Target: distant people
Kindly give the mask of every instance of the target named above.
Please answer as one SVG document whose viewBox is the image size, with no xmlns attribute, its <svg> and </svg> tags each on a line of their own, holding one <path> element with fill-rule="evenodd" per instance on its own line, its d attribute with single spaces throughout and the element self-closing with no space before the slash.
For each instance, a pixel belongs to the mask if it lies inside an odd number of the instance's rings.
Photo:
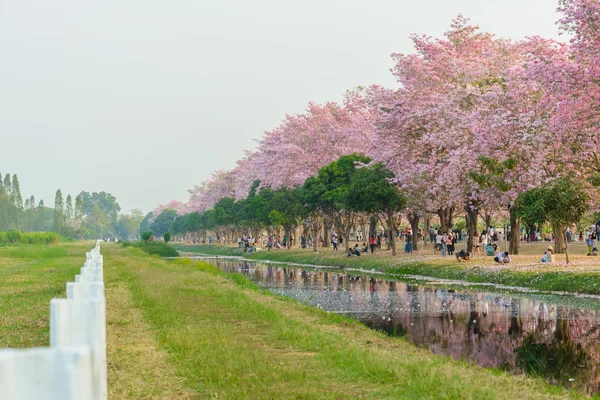
<svg viewBox="0 0 600 400">
<path fill-rule="evenodd" d="M 358 244 L 356 244 L 352 250 L 354 255 L 357 256 L 361 256 Z"/>
<path fill-rule="evenodd" d="M 371 234 L 369 240 L 369 244 L 371 252 L 371 254 L 374 254 L 374 249 L 376 245 L 376 242 L 375 235 Z"/>
<path fill-rule="evenodd" d="M 544 254 L 542 258 L 542 262 L 545 263 L 551 263 L 555 262 L 555 257 L 554 255 L 552 246 L 549 246 Z"/>
<path fill-rule="evenodd" d="M 368 245 L 365 243 L 363 243 L 362 253 L 368 253 Z"/>
<path fill-rule="evenodd" d="M 412 239 L 412 235 L 408 235 L 407 237 L 406 235 L 406 241 L 404 249 L 405 254 L 406 253 L 411 253 L 413 252 Z"/>
<path fill-rule="evenodd" d="M 453 255 L 455 250 L 456 239 L 456 235 L 452 232 L 449 236 L 446 243 L 447 247 L 448 255 Z"/>
<path fill-rule="evenodd" d="M 338 249 L 338 242 L 337 235 L 333 235 L 332 238 L 332 242 L 333 250 L 337 251 Z"/>
<path fill-rule="evenodd" d="M 468 251 L 467 253 L 464 249 L 462 250 L 461 250 L 457 253 L 456 254 L 457 261 L 463 263 L 461 262 L 466 262 L 470 260 L 470 257 Z"/>
<path fill-rule="evenodd" d="M 438 231 L 435 237 L 435 242 L 434 253 L 436 253 L 441 254 L 442 250 L 442 245 L 443 237 L 441 233 L 441 231 Z"/>
</svg>

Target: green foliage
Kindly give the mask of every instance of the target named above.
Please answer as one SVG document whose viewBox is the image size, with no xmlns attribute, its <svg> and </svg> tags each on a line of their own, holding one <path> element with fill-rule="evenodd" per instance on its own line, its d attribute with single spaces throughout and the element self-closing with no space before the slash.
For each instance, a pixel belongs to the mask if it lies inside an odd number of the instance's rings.
<svg viewBox="0 0 600 400">
<path fill-rule="evenodd" d="M 165 232 L 167 233 L 164 233 L 163 238 L 164 242 L 167 243 L 171 240 L 171 234 L 169 232 Z"/>
<path fill-rule="evenodd" d="M 560 226 L 564 227 L 581 220 L 588 211 L 590 198 L 588 194 L 579 182 L 568 178 L 562 178 L 549 183 L 542 187 L 532 189 L 519 195 L 514 205 L 516 214 L 529 226 L 533 226 L 549 221 L 555 226 Z"/>
<path fill-rule="evenodd" d="M 353 175 L 350 182 L 348 197 L 348 207 L 356 211 L 363 211 L 369 213 L 383 213 L 390 214 L 403 210 L 406 206 L 407 200 L 400 190 L 390 183 L 390 180 L 394 178 L 394 174 L 381 163 L 376 164 L 357 169 Z"/>
<path fill-rule="evenodd" d="M 177 211 L 170 209 L 165 209 L 161 214 L 157 216 L 150 226 L 151 231 L 158 237 L 162 237 L 164 234 L 170 230 L 172 224 L 175 220 L 177 216 Z"/>
<path fill-rule="evenodd" d="M 57 233 L 53 232 L 33 232 L 23 233 L 17 230 L 12 230 L 8 232 L 0 232 L 0 244 L 18 243 L 29 244 L 54 244 L 60 242 L 60 237 Z"/>
<path fill-rule="evenodd" d="M 512 182 L 507 176 L 509 171 L 514 171 L 516 167 L 516 160 L 512 158 L 508 158 L 503 161 L 491 157 L 481 156 L 478 159 L 481 165 L 481 172 L 471 172 L 470 174 L 472 179 L 482 187 L 487 188 L 496 188 L 502 192 L 506 192 L 510 190 L 512 186 Z"/>
<path fill-rule="evenodd" d="M 153 235 L 152 231 L 146 231 L 141 234 L 142 241 L 148 242 Z"/>
<path fill-rule="evenodd" d="M 372 159 L 361 154 L 351 154 L 342 157 L 326 166 L 321 168 L 317 176 L 317 185 L 322 185 L 325 189 L 321 195 L 322 202 L 325 209 L 336 210 L 351 208 L 349 206 L 350 186 L 352 182 L 352 178 L 357 170 L 357 163 L 361 163 L 368 164 Z"/>
</svg>

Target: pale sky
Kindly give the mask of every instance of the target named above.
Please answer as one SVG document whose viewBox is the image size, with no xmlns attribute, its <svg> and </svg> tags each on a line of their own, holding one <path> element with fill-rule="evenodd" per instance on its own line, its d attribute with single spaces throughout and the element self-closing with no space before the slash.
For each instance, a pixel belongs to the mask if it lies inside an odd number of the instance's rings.
<svg viewBox="0 0 600 400">
<path fill-rule="evenodd" d="M 450 20 L 461 12 L 484 30 L 513 39 L 536 35 L 557 38 L 557 0 L 219 0 L 0 0 L 0 173 L 18 173 L 24 197 L 32 194 L 52 207 L 56 188 L 74 195 L 82 191 L 107 191 L 116 196 L 125 213 L 136 207 L 148 212 L 158 204 L 188 198 L 187 190 L 219 168 L 230 169 L 263 132 L 275 128 L 287 113 L 301 113 L 308 102 L 340 101 L 346 89 L 373 84 L 396 87 L 392 74 L 390 53 L 412 53 L 411 32 L 440 36 L 449 29 Z"/>
</svg>

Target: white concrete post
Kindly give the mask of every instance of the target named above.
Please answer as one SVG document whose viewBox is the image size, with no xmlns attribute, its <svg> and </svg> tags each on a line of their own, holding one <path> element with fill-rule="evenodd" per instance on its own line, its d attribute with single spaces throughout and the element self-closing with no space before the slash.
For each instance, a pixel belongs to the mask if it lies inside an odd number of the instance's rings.
<svg viewBox="0 0 600 400">
<path fill-rule="evenodd" d="M 50 347 L 90 346 L 92 352 L 93 368 L 93 390 L 95 400 L 107 400 L 106 330 L 106 309 L 104 297 L 93 299 L 82 300 L 68 299 L 52 299 L 51 304 Z"/>
<path fill-rule="evenodd" d="M 67 299 L 79 300 L 92 299 L 97 299 L 104 298 L 104 285 L 102 282 L 86 283 L 80 283 L 68 282 L 66 287 Z"/>
<path fill-rule="evenodd" d="M 43 348 L 35 348 L 24 350 L 4 349 L 0 351 L 0 399 L 7 400 L 94 400 L 92 380 L 92 355 L 89 347 L 83 347 Z"/>
</svg>

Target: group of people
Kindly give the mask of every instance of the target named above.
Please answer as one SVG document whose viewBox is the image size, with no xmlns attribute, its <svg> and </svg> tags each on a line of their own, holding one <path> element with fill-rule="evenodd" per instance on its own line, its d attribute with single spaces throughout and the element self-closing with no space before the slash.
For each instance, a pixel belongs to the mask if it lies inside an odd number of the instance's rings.
<svg viewBox="0 0 600 400">
<path fill-rule="evenodd" d="M 440 254 L 444 257 L 448 255 L 453 255 L 455 251 L 455 246 L 457 242 L 457 235 L 454 231 L 449 234 L 440 230 L 438 230 L 434 238 L 435 242 L 434 250 L 434 254 Z"/>
</svg>

